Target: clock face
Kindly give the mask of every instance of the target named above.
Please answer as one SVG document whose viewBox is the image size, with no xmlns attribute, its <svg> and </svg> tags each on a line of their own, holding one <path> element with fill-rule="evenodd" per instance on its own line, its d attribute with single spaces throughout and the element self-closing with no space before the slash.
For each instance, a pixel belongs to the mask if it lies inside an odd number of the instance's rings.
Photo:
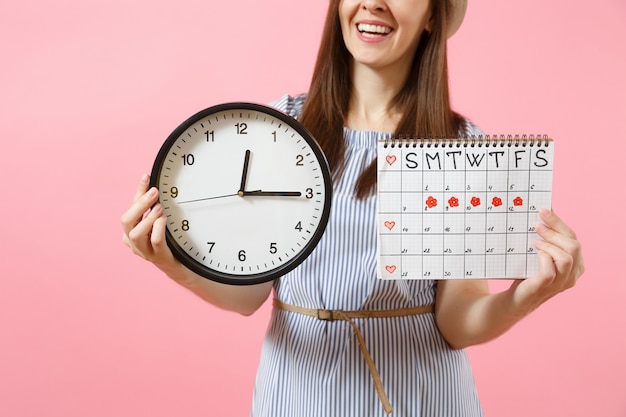
<svg viewBox="0 0 626 417">
<path fill-rule="evenodd" d="M 209 279 L 228 284 L 252 284 L 264 282 L 280 277 L 300 264 L 316 246 L 324 231 L 329 216 L 332 187 L 328 165 L 317 143 L 298 121 L 274 109 L 251 103 L 227 103 L 203 110 L 180 125 L 169 137 L 161 148 L 153 167 L 151 181 L 159 190 L 161 203 L 167 219 L 167 242 L 175 256 L 191 270 Z"/>
</svg>

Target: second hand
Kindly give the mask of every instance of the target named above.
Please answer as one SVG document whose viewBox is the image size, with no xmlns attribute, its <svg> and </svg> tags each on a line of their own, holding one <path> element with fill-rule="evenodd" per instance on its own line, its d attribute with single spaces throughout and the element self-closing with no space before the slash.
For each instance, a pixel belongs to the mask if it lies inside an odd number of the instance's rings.
<svg viewBox="0 0 626 417">
<path fill-rule="evenodd" d="M 239 194 L 237 193 L 233 193 L 235 194 L 231 194 L 218 196 L 203 198 L 178 202 L 178 204 L 183 204 L 195 202 L 211 200 L 225 198 L 229 197 L 238 196 Z"/>
</svg>

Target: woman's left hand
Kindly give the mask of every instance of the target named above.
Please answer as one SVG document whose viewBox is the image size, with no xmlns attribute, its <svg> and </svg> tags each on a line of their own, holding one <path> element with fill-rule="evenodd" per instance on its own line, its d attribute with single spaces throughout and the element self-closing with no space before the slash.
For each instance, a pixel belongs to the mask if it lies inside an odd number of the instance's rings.
<svg viewBox="0 0 626 417">
<path fill-rule="evenodd" d="M 584 264 L 580 244 L 574 232 L 555 214 L 548 210 L 541 210 L 540 216 L 543 223 L 536 226 L 536 231 L 542 239 L 536 242 L 539 259 L 539 271 L 531 277 L 514 281 L 510 288 L 502 292 L 491 294 L 486 281 L 480 280 L 442 280 L 437 283 L 436 316 L 438 327 L 449 344 L 455 349 L 459 349 L 493 340 L 509 330 L 512 326 L 555 295 L 573 287 L 584 271 Z"/>
<path fill-rule="evenodd" d="M 539 262 L 539 272 L 524 280 L 516 280 L 510 289 L 514 291 L 514 299 L 517 305 L 524 310 L 526 315 L 557 294 L 573 287 L 583 273 L 585 268 L 582 254 L 581 245 L 573 231 L 552 211 L 545 209 L 540 211 L 540 216 L 544 223 L 537 225 L 536 230 L 538 234 L 543 240 L 538 240 L 535 245 L 538 250 Z"/>
</svg>

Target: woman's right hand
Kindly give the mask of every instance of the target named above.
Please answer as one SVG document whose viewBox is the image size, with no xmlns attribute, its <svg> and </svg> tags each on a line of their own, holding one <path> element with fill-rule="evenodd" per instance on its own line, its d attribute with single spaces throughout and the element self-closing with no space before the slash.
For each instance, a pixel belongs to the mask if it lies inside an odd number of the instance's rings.
<svg viewBox="0 0 626 417">
<path fill-rule="evenodd" d="M 123 231 L 123 242 L 137 255 L 149 261 L 172 278 L 178 281 L 185 278 L 185 268 L 173 255 L 166 242 L 165 236 L 166 220 L 161 204 L 157 203 L 159 195 L 156 188 L 149 188 L 149 175 L 145 174 L 141 179 L 132 203 L 129 209 L 122 215 L 121 220 Z"/>
<path fill-rule="evenodd" d="M 190 290 L 208 302 L 220 308 L 246 315 L 254 313 L 267 299 L 271 292 L 273 282 L 269 282 L 253 285 L 241 286 L 218 283 L 199 276 L 187 268 L 174 257 L 167 244 L 165 236 L 166 224 L 166 217 L 163 213 L 162 207 L 158 202 L 158 189 L 149 187 L 149 175 L 144 175 L 141 179 L 131 206 L 121 217 L 121 221 L 123 229 L 123 242 L 136 254 L 152 263 L 172 279 Z"/>
</svg>

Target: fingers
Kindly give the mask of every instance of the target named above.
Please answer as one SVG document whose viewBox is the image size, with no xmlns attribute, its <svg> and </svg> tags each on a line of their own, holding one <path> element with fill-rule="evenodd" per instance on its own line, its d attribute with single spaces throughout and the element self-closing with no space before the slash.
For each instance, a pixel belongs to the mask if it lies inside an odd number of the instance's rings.
<svg viewBox="0 0 626 417">
<path fill-rule="evenodd" d="M 519 289 L 521 297 L 525 304 L 530 307 L 529 312 L 557 294 L 574 286 L 584 271 L 584 265 L 581 246 L 574 233 L 556 214 L 548 210 L 540 210 L 540 216 L 543 222 L 536 226 L 536 231 L 541 238 L 535 242 L 539 258 L 539 272 L 518 285 L 516 289 Z"/>
<path fill-rule="evenodd" d="M 160 204 L 156 204 L 137 224 L 128 234 L 128 239 L 129 245 L 133 251 L 135 253 L 146 259 L 151 259 L 155 252 L 152 242 L 153 242 L 153 238 L 155 223 L 163 215 L 162 207 Z"/>
<path fill-rule="evenodd" d="M 144 174 L 140 180 L 140 181 L 137 187 L 136 193 L 133 199 L 133 202 L 138 200 L 143 194 L 145 194 L 148 189 L 150 176 L 148 174 Z"/>
<path fill-rule="evenodd" d="M 526 314 L 530 313 L 536 309 L 549 299 L 561 291 L 561 289 L 556 289 L 555 284 L 558 273 L 550 255 L 546 252 L 538 251 L 539 263 L 539 269 L 538 273 L 529 278 L 517 281 L 512 284 L 511 288 L 519 294 L 517 298 L 521 310 Z"/>
<path fill-rule="evenodd" d="M 143 175 L 139 183 L 133 201 L 129 209 L 122 215 L 121 220 L 123 231 L 123 242 L 137 255 L 151 262 L 164 271 L 173 271 L 180 265 L 175 259 L 167 244 L 166 235 L 166 227 L 167 219 L 164 213 L 162 205 L 158 203 L 159 193 L 155 187 L 149 188 L 149 175 Z"/>
<path fill-rule="evenodd" d="M 541 218 L 549 228 L 571 239 L 576 239 L 576 234 L 552 211 L 544 208 L 539 211 L 539 214 Z"/>
<path fill-rule="evenodd" d="M 581 258 L 581 246 L 575 234 L 554 212 L 545 209 L 540 212 L 541 219 L 547 224 L 541 224 L 536 225 L 536 231 L 543 240 L 559 248 L 566 253 L 572 258 Z M 555 249 L 551 249 L 549 253 L 556 255 Z M 561 260 L 567 264 L 566 258 Z M 547 251 L 548 246 L 542 245 Z M 564 256 L 559 256 L 560 260 Z"/>
<path fill-rule="evenodd" d="M 553 282 L 557 275 L 557 270 L 552 258 L 549 253 L 541 250 L 538 252 L 539 260 L 539 275 L 543 277 L 544 284 L 549 284 Z"/>
<path fill-rule="evenodd" d="M 158 258 L 165 254 L 169 254 L 169 250 L 167 246 L 165 234 L 167 220 L 165 216 L 159 215 L 155 220 L 153 224 L 151 236 L 151 243 L 152 249 L 154 253 Z M 159 204 L 160 213 L 162 214 L 162 209 Z"/>
<path fill-rule="evenodd" d="M 563 285 L 563 286 L 568 288 L 575 283 L 575 278 L 572 283 L 572 272 L 574 268 L 575 260 L 574 254 L 572 254 L 555 245 L 545 241 L 538 241 L 535 246 L 539 249 L 540 259 L 540 275 L 551 276 L 553 280 L 559 280 Z"/>
<path fill-rule="evenodd" d="M 133 228 L 139 224 L 145 213 L 158 201 L 158 190 L 154 188 L 147 190 L 149 182 L 149 177 L 144 175 L 139 184 L 133 202 L 127 212 L 122 215 L 121 220 L 123 230 L 125 235 L 128 236 Z"/>
<path fill-rule="evenodd" d="M 535 245 L 539 249 L 540 257 L 540 268 L 539 275 L 548 280 L 552 276 L 554 290 L 559 291 L 573 287 L 578 279 L 584 271 L 584 264 L 581 245 L 577 239 L 575 234 L 554 212 L 547 210 L 541 210 L 540 215 L 545 224 L 538 224 L 536 227 L 537 234 L 544 240 L 538 240 Z"/>
<path fill-rule="evenodd" d="M 537 293 L 553 284 L 557 276 L 558 271 L 551 255 L 547 252 L 541 250 L 538 251 L 539 261 L 539 270 L 536 275 L 527 281 L 528 285 L 533 285 L 532 293 Z"/>
<path fill-rule="evenodd" d="M 158 190 L 155 188 L 148 189 L 149 185 L 149 175 L 143 175 L 139 183 L 132 203 L 129 209 L 122 215 L 121 220 L 123 231 L 123 243 L 132 249 L 134 253 L 146 259 L 150 259 L 154 253 L 154 248 L 152 244 L 152 236 L 155 222 L 162 216 L 163 212 L 160 204 L 156 204 L 158 199 Z"/>
</svg>

